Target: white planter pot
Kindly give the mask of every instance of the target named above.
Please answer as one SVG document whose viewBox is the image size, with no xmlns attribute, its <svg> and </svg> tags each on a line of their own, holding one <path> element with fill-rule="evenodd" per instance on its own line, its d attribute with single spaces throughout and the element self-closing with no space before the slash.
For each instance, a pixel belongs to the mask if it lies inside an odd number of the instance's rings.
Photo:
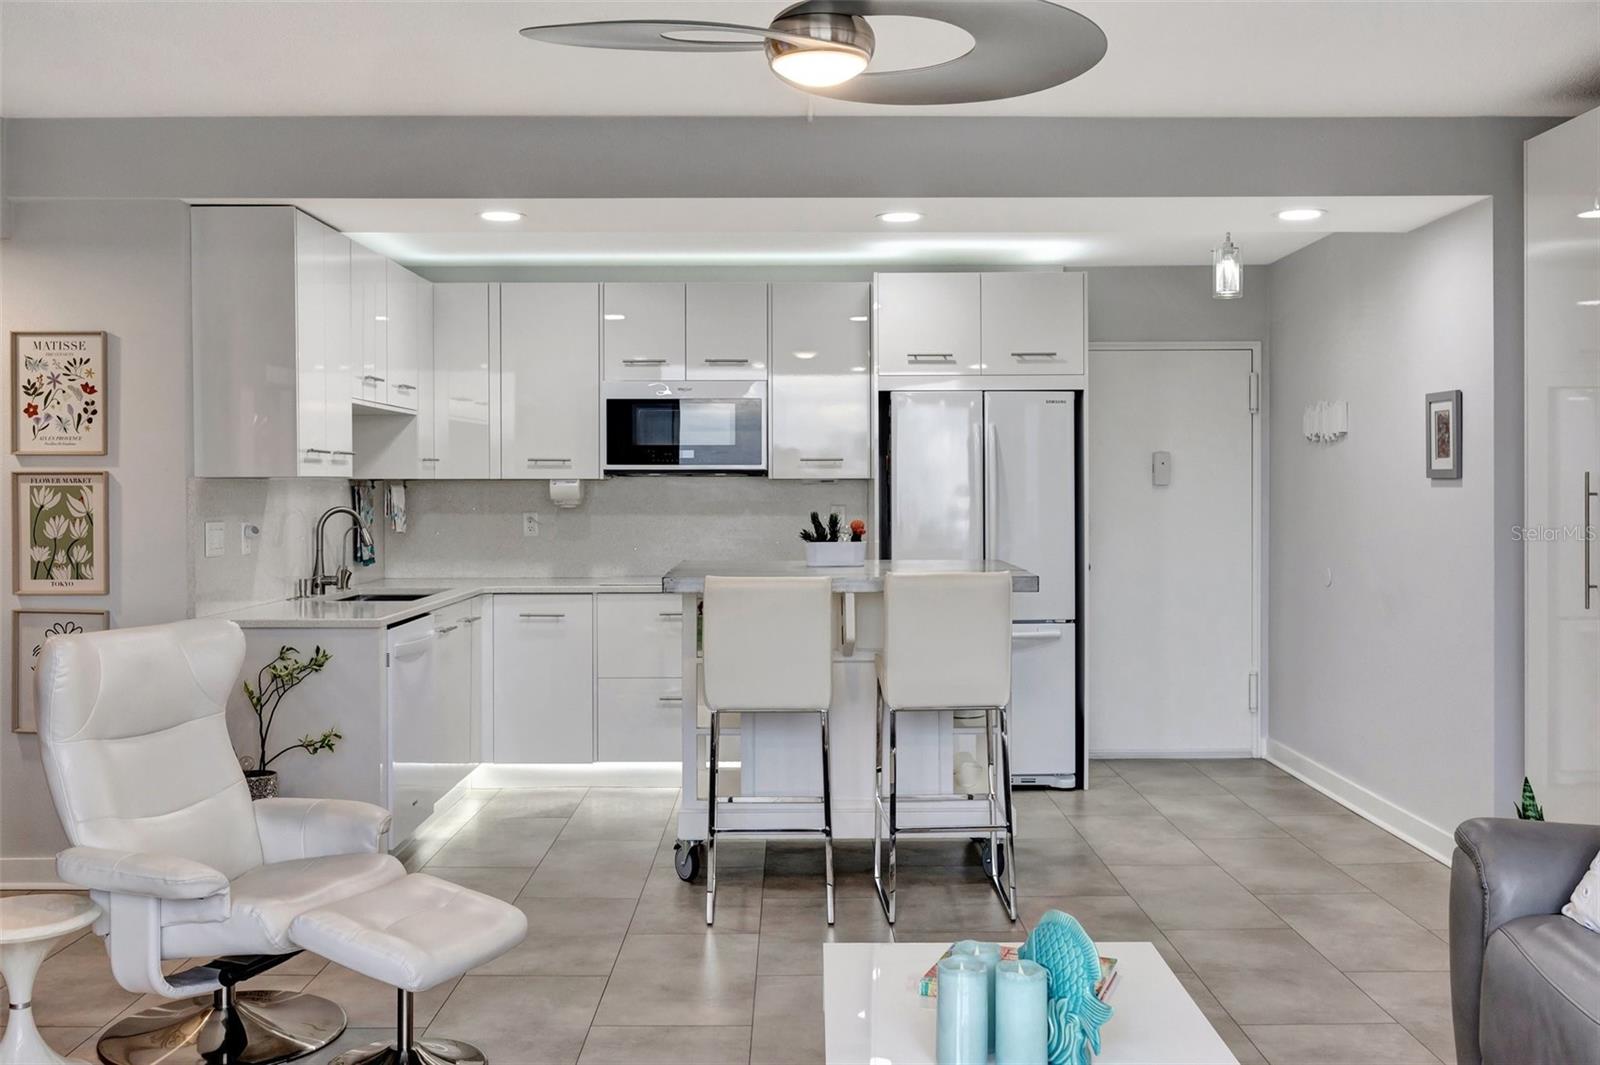
<svg viewBox="0 0 1600 1065">
<path fill-rule="evenodd" d="M 839 541 L 811 543 L 805 544 L 807 565 L 811 567 L 850 567 L 864 565 L 866 542 Z"/>
</svg>

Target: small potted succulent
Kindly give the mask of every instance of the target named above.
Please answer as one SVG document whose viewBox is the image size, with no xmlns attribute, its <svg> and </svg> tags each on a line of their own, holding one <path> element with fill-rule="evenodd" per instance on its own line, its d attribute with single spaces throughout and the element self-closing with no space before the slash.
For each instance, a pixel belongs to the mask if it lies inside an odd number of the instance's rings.
<svg viewBox="0 0 1600 1065">
<path fill-rule="evenodd" d="M 851 521 L 847 530 L 842 526 L 840 515 L 832 513 L 825 524 L 817 511 L 810 515 L 811 527 L 801 530 L 800 538 L 805 544 L 807 566 L 815 567 L 847 567 L 864 565 L 865 559 L 865 523 L 859 519 Z"/>
<path fill-rule="evenodd" d="M 332 752 L 343 737 L 335 728 L 329 728 L 318 736 L 307 735 L 268 756 L 268 738 L 277 711 L 284 697 L 311 675 L 321 671 L 331 658 L 331 653 L 317 646 L 309 658 L 302 660 L 296 647 L 282 646 L 276 657 L 259 671 L 255 685 L 245 679 L 243 689 L 257 720 L 259 757 L 243 756 L 239 759 L 253 800 L 274 797 L 278 794 L 278 774 L 269 768 L 278 758 L 292 751 L 303 750 L 313 756 L 322 751 Z"/>
</svg>

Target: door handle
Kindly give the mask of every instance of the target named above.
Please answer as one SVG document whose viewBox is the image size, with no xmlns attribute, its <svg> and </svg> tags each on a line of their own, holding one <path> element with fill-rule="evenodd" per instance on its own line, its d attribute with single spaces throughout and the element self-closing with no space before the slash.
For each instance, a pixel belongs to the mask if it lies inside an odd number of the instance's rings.
<svg viewBox="0 0 1600 1065">
<path fill-rule="evenodd" d="M 997 505 L 998 483 L 998 444 L 994 424 L 985 419 L 984 476 L 985 540 L 984 549 L 984 558 L 999 558 L 999 535 Z"/>
<path fill-rule="evenodd" d="M 1058 628 L 1044 629 L 1013 631 L 1012 636 L 1012 641 L 1027 640 L 1051 640 L 1060 638 L 1063 634 L 1062 630 Z"/>
<path fill-rule="evenodd" d="M 1583 574 L 1584 590 L 1584 608 L 1587 612 L 1591 608 L 1594 592 L 1600 590 L 1594 579 L 1592 554 L 1593 554 L 1593 523 L 1592 503 L 1600 494 L 1594 485 L 1594 474 L 1590 471 L 1585 471 L 1584 478 Z"/>
</svg>

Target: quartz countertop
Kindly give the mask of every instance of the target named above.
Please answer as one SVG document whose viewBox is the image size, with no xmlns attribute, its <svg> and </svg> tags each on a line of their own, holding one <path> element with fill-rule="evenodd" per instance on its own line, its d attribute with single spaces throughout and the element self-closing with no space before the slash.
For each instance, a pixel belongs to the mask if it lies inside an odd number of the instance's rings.
<svg viewBox="0 0 1600 1065">
<path fill-rule="evenodd" d="M 581 594 L 595 592 L 654 593 L 662 590 L 660 576 L 563 575 L 551 576 L 384 580 L 370 582 L 322 596 L 275 601 L 211 615 L 233 621 L 245 628 L 385 628 L 483 594 Z M 349 596 L 378 593 L 409 593 L 426 592 L 425 597 L 410 601 L 364 602 L 348 600 Z"/>
<path fill-rule="evenodd" d="M 809 567 L 803 562 L 772 561 L 762 562 L 716 562 L 684 561 L 673 567 L 660 581 L 660 591 L 693 594 L 703 592 L 707 575 L 743 577 L 784 576 L 826 576 L 832 578 L 834 592 L 882 593 L 884 575 L 892 572 L 909 573 L 946 572 L 963 573 L 1010 572 L 1015 592 L 1033 592 L 1039 590 L 1039 579 L 1036 574 L 1000 560 L 964 561 L 868 560 L 863 566 L 843 567 Z"/>
</svg>

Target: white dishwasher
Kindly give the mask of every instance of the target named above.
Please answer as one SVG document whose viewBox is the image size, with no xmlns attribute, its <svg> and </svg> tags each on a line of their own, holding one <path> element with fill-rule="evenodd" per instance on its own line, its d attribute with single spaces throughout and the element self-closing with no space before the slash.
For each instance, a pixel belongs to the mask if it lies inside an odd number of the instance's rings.
<svg viewBox="0 0 1600 1065">
<path fill-rule="evenodd" d="M 436 803 L 463 775 L 455 765 L 450 713 L 438 702 L 438 628 L 432 615 L 425 615 L 389 629 L 386 644 L 388 726 L 390 765 L 391 850 L 404 842 L 433 811 Z"/>
</svg>

